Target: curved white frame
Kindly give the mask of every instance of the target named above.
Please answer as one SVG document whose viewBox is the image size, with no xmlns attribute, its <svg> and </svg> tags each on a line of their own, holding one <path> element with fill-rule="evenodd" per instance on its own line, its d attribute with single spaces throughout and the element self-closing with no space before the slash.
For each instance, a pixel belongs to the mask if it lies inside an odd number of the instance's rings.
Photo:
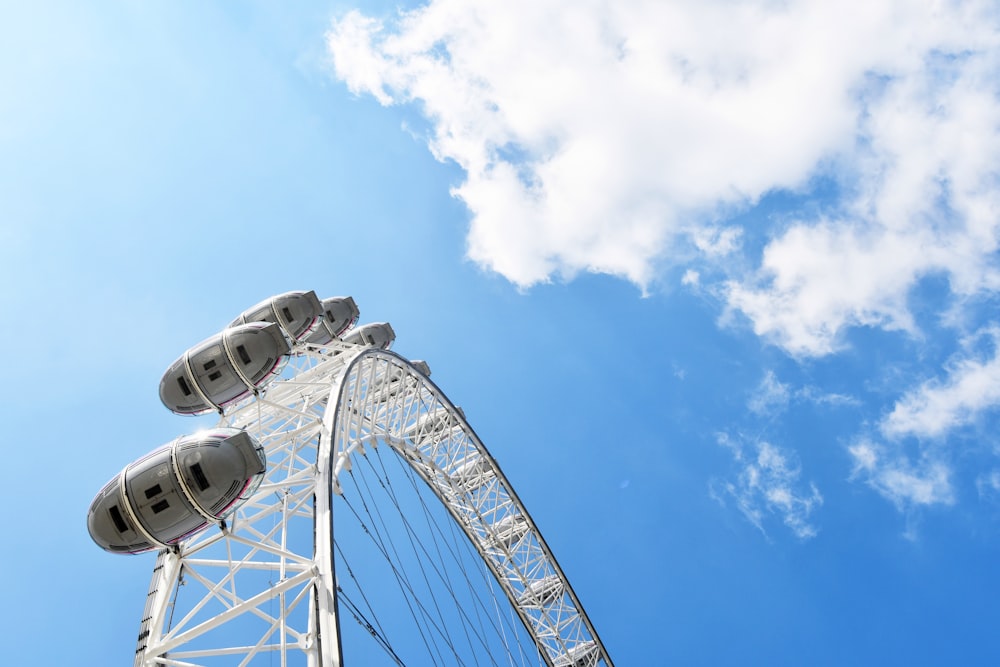
<svg viewBox="0 0 1000 667">
<path fill-rule="evenodd" d="M 283 666 L 294 653 L 306 654 L 309 667 L 340 667 L 342 660 L 338 625 L 333 556 L 332 494 L 341 492 L 337 475 L 350 468 L 352 458 L 380 440 L 389 444 L 426 482 L 470 540 L 503 589 L 549 667 L 613 665 L 571 586 L 511 485 L 465 419 L 437 386 L 402 357 L 391 352 L 335 342 L 323 349 L 299 348 L 296 373 L 230 409 L 218 424 L 248 429 L 267 451 L 268 469 L 264 482 L 221 531 L 209 529 L 158 555 L 142 620 L 135 662 L 136 667 L 160 665 L 192 666 L 197 658 L 223 655 L 244 656 L 242 665 L 264 652 L 276 652 Z M 264 628 L 258 634 L 253 645 L 204 645 L 205 638 L 244 617 Z M 289 544 L 290 523 L 311 519 L 315 538 L 310 546 Z M 171 600 L 181 582 L 205 587 L 183 611 Z M 426 431 L 431 423 L 448 427 Z M 473 469 L 474 475 L 455 474 Z"/>
</svg>

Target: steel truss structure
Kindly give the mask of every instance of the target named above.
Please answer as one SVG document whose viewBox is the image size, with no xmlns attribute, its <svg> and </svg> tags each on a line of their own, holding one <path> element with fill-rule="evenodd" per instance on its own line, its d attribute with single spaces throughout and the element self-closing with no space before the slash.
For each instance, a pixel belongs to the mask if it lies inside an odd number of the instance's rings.
<svg viewBox="0 0 1000 667">
<path fill-rule="evenodd" d="M 391 450 L 419 477 L 447 511 L 485 566 L 533 643 L 533 655 L 519 658 L 518 664 L 543 664 L 552 667 L 613 665 L 566 577 L 509 482 L 462 414 L 418 368 L 394 352 L 336 342 L 325 348 L 299 348 L 280 380 L 221 415 L 219 425 L 247 429 L 267 450 L 268 474 L 254 495 L 217 529 L 209 529 L 158 555 L 141 623 L 135 667 L 235 664 L 307 665 L 311 667 L 340 667 L 344 660 L 338 610 L 338 582 L 335 567 L 334 499 L 347 490 L 346 476 L 372 449 Z M 506 659 L 485 664 L 515 664 Z"/>
</svg>

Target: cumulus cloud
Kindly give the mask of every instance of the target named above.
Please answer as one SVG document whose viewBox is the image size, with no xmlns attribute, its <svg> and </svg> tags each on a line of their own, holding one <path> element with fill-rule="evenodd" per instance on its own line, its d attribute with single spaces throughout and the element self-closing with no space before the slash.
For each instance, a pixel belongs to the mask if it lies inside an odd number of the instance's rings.
<svg viewBox="0 0 1000 667">
<path fill-rule="evenodd" d="M 384 22 L 352 11 L 334 21 L 328 39 L 336 74 L 356 93 L 373 95 L 381 104 L 416 103 L 429 121 L 429 147 L 439 159 L 456 161 L 467 176 L 453 191 L 471 210 L 468 257 L 523 287 L 587 270 L 618 275 L 646 287 L 681 246 L 717 262 L 739 248 L 740 230 L 725 221 L 775 190 L 803 191 L 817 178 L 834 179 L 842 193 L 822 218 L 804 214 L 769 244 L 754 275 L 733 277 L 723 292 L 732 310 L 746 314 L 756 331 L 799 357 L 836 351 L 844 328 L 858 324 L 912 330 L 905 294 L 921 276 L 942 271 L 961 294 L 996 287 L 999 279 L 990 253 L 996 248 L 1000 125 L 997 11 L 991 2 L 889 2 L 797 0 L 735 3 L 713 0 L 695 2 L 510 0 L 504 3 L 433 0 L 427 5 Z"/>
<path fill-rule="evenodd" d="M 756 280 L 732 281 L 728 287 L 729 304 L 751 318 L 755 331 L 797 356 L 820 356 L 836 350 L 846 327 L 865 325 L 914 332 L 914 324 L 906 303 L 910 292 L 924 276 L 945 275 L 953 292 L 962 297 L 998 289 L 1000 277 L 995 259 L 1000 221 L 1000 71 L 999 33 L 994 25 L 991 44 L 977 51 L 974 37 L 968 53 L 953 44 L 949 55 L 926 53 L 921 60 L 887 78 L 872 80 L 861 98 L 863 111 L 859 120 L 859 147 L 850 156 L 852 191 L 827 218 L 798 221 L 766 247 Z"/>
<path fill-rule="evenodd" d="M 768 515 L 775 515 L 800 539 L 812 538 L 818 533 L 810 518 L 815 509 L 823 504 L 823 498 L 813 483 L 806 485 L 800 482 L 801 471 L 793 461 L 793 454 L 767 442 L 748 444 L 730 438 L 724 434 L 719 436 L 719 442 L 732 452 L 737 469 L 735 478 L 723 481 L 715 481 L 710 487 L 712 495 L 723 505 L 727 499 L 733 500 L 740 512 L 765 535 L 764 522 Z"/>
</svg>

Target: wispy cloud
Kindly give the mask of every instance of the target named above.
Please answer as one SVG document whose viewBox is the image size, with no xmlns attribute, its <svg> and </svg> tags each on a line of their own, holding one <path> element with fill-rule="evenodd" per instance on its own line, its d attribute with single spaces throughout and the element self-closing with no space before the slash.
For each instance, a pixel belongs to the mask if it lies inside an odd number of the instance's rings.
<svg viewBox="0 0 1000 667">
<path fill-rule="evenodd" d="M 817 529 L 811 520 L 811 515 L 824 501 L 814 483 L 804 484 L 800 481 L 801 471 L 795 462 L 793 453 L 766 442 L 745 443 L 722 433 L 717 440 L 731 451 L 736 469 L 734 477 L 726 480 L 714 480 L 710 485 L 710 492 L 716 500 L 725 505 L 727 500 L 732 500 L 743 515 L 765 535 L 765 521 L 770 516 L 775 516 L 800 539 L 809 539 L 817 535 Z"/>
<path fill-rule="evenodd" d="M 915 463 L 898 451 L 893 451 L 867 440 L 861 440 L 848 448 L 854 463 L 853 477 L 863 479 L 872 487 L 902 510 L 937 504 L 951 505 L 955 500 L 951 482 L 951 471 L 943 461 L 923 457 Z"/>
<path fill-rule="evenodd" d="M 749 411 L 760 414 L 783 410 L 788 406 L 790 399 L 790 391 L 788 385 L 778 381 L 773 371 L 768 370 L 748 401 Z"/>
<path fill-rule="evenodd" d="M 773 370 L 767 370 L 760 382 L 751 393 L 747 402 L 747 408 L 753 413 L 760 416 L 781 414 L 793 404 L 802 403 L 832 407 L 855 406 L 859 403 L 858 399 L 844 394 L 826 392 L 812 385 L 795 388 L 790 385 L 779 380 Z"/>
<path fill-rule="evenodd" d="M 952 482 L 954 461 L 960 454 L 956 449 L 962 446 L 962 440 L 953 437 L 955 431 L 973 422 L 983 414 L 1000 406 L 1000 356 L 998 352 L 1000 329 L 989 327 L 965 340 L 962 350 L 945 365 L 944 377 L 929 380 L 904 393 L 878 424 L 875 434 L 864 435 L 848 448 L 854 466 L 853 477 L 862 479 L 901 509 L 956 502 Z M 990 493 L 994 476 L 980 475 L 976 483 L 981 495 Z M 978 352 L 987 341 L 988 353 Z"/>
<path fill-rule="evenodd" d="M 966 350 L 947 365 L 945 378 L 928 381 L 903 396 L 881 423 L 880 429 L 885 436 L 892 439 L 910 436 L 921 438 L 939 438 L 956 428 L 972 422 L 979 415 L 1000 405 L 1000 356 L 996 351 L 1000 344 L 1000 328 L 990 328 L 975 338 L 986 338 L 992 341 L 993 354 L 987 359 Z"/>
<path fill-rule="evenodd" d="M 982 474 L 977 477 L 976 484 L 979 495 L 982 499 L 995 500 L 1000 499 L 1000 470 L 995 469 Z"/>
</svg>

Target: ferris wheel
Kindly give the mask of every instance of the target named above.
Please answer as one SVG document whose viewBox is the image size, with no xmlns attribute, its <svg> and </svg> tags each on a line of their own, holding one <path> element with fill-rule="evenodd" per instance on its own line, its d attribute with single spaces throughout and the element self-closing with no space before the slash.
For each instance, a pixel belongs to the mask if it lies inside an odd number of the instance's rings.
<svg viewBox="0 0 1000 667">
<path fill-rule="evenodd" d="M 614 666 L 579 600 L 523 503 L 463 414 L 429 378 L 429 366 L 387 351 L 395 335 L 388 323 L 365 325 L 347 333 L 357 318 L 357 307 L 343 319 L 325 307 L 309 326 L 296 331 L 289 322 L 304 318 L 275 304 L 317 300 L 313 293 L 291 293 L 275 298 L 216 337 L 189 351 L 168 371 L 160 391 L 167 405 L 219 408 L 219 423 L 206 433 L 180 439 L 129 466 L 101 492 L 90 510 L 91 533 L 103 547 L 121 552 L 158 549 L 135 652 L 135 667 L 213 665 L 481 665 Z M 164 517 L 180 505 L 200 508 L 160 529 L 151 517 Z M 242 375 L 245 396 L 225 383 L 227 363 L 234 377 Z M 224 458 L 235 473 L 221 483 L 213 472 Z M 267 339 L 283 351 L 277 361 L 259 347 Z M 220 389 L 205 388 L 207 376 L 216 374 Z M 262 373 L 245 360 L 265 358 Z M 273 336 L 272 325 L 280 325 L 283 337 Z"/>
</svg>

